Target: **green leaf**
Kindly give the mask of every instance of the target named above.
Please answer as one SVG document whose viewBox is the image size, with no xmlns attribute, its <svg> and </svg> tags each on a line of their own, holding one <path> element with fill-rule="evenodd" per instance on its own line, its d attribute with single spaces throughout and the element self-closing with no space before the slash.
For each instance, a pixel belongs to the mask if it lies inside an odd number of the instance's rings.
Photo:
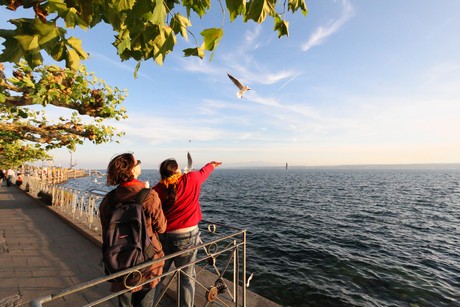
<svg viewBox="0 0 460 307">
<path fill-rule="evenodd" d="M 20 116 L 22 118 L 26 118 L 28 117 L 28 113 L 23 110 L 24 109 L 19 109 L 18 112 L 18 116 Z"/>
<path fill-rule="evenodd" d="M 55 44 L 60 38 L 60 33 L 61 33 L 58 28 L 53 24 L 55 23 L 47 22 L 49 23 L 44 23 L 38 20 L 36 21 L 38 22 L 34 22 L 34 29 L 38 32 L 39 36 L 39 42 L 40 46 L 43 46 L 49 44 Z M 65 29 L 64 32 L 65 34 Z"/>
<path fill-rule="evenodd" d="M 38 36 L 36 35 L 30 36 L 32 35 L 18 35 L 15 37 L 20 46 L 23 51 L 23 56 L 31 67 L 33 68 L 42 64 L 43 60 L 42 55 L 41 57 L 40 50 L 38 40 Z"/>
<path fill-rule="evenodd" d="M 205 50 L 212 51 L 216 48 L 220 41 L 223 35 L 223 31 L 222 28 L 211 28 L 203 30 L 200 34 L 203 36 L 204 40 L 204 46 Z"/>
<path fill-rule="evenodd" d="M 176 34 L 180 33 L 182 37 L 183 37 L 187 40 L 188 40 L 187 29 L 186 27 L 190 27 L 191 23 L 189 19 L 179 13 L 175 14 L 170 23 L 170 26 L 173 30 L 175 34 Z"/>
<path fill-rule="evenodd" d="M 67 49 L 64 41 L 60 41 L 49 49 L 48 52 L 52 57 L 53 59 L 57 61 L 61 61 L 65 59 Z"/>
<path fill-rule="evenodd" d="M 77 52 L 79 56 L 83 59 L 85 59 L 88 57 L 87 53 L 83 50 L 81 46 L 82 42 L 81 40 L 76 38 L 72 36 L 73 37 L 68 38 L 67 41 L 68 45 Z"/>
<path fill-rule="evenodd" d="M 57 12 L 59 15 L 64 12 L 67 11 L 68 7 L 67 7 L 66 3 L 63 2 L 63 0 L 48 0 L 47 6 L 48 12 L 52 13 L 53 12 Z"/>
<path fill-rule="evenodd" d="M 26 75 L 26 76 L 23 77 L 22 81 L 24 82 L 25 86 L 26 86 L 33 89 L 35 88 L 35 84 L 31 79 L 30 77 Z"/>
<path fill-rule="evenodd" d="M 286 21 L 281 19 L 280 16 L 276 16 L 274 20 L 275 21 L 274 30 L 277 31 L 278 31 L 278 38 L 279 38 L 284 35 L 288 36 L 288 27 L 289 23 Z"/>
<path fill-rule="evenodd" d="M 245 18 L 245 22 L 249 19 L 250 19 L 260 24 L 261 23 L 266 19 L 267 15 L 271 16 L 275 16 L 276 15 L 275 8 L 275 0 L 252 0 L 254 1 L 250 1 L 247 5 L 248 6 L 247 11 Z"/>
<path fill-rule="evenodd" d="M 301 9 L 303 15 L 306 16 L 308 12 L 307 6 L 306 5 L 305 0 L 289 0 L 288 6 L 288 10 L 290 10 L 294 13 L 295 12 L 299 9 Z"/>
<path fill-rule="evenodd" d="M 203 59 L 205 55 L 204 50 L 204 43 L 202 46 L 198 48 L 199 47 L 193 48 L 188 48 L 183 50 L 185 58 L 186 57 L 193 56 L 197 56 L 202 59 Z"/>
<path fill-rule="evenodd" d="M 202 17 L 210 7 L 210 0 L 183 0 L 182 3 L 183 6 L 186 7 L 187 11 L 187 16 L 190 16 L 190 10 L 192 10 L 196 12 L 200 17 Z"/>
<path fill-rule="evenodd" d="M 19 44 L 23 51 L 24 50 L 25 52 L 29 51 L 36 50 L 39 48 L 38 37 L 37 35 L 16 35 L 15 38 Z"/>
<path fill-rule="evenodd" d="M 19 45 L 16 39 L 11 37 L 1 35 L 0 31 L 0 36 L 2 36 L 5 40 L 3 43 L 4 48 L 0 54 L 0 62 L 11 62 L 18 63 L 20 60 L 24 55 L 24 53 L 22 49 Z"/>
<path fill-rule="evenodd" d="M 65 15 L 63 17 L 65 21 L 66 27 L 71 28 L 75 28 L 75 26 L 79 26 L 84 29 L 86 29 L 88 25 L 85 21 L 80 18 L 76 9 L 75 8 L 71 8 L 67 10 Z"/>
<path fill-rule="evenodd" d="M 171 52 L 173 49 L 176 43 L 176 39 L 174 33 L 171 28 L 167 27 L 164 27 L 162 32 L 163 32 L 162 36 L 164 36 L 164 40 L 162 44 L 157 46 L 160 48 L 158 50 L 154 55 L 155 60 L 158 64 L 162 65 L 167 54 Z"/>
<path fill-rule="evenodd" d="M 2 93 L 0 93 L 0 103 L 5 103 L 6 99 L 6 96 Z"/>
<path fill-rule="evenodd" d="M 161 0 L 155 0 L 155 4 L 152 17 L 150 21 L 155 24 L 161 26 L 163 26 L 165 22 L 166 16 L 167 14 L 165 6 L 163 5 L 163 1 Z"/>
<path fill-rule="evenodd" d="M 29 52 L 25 54 L 25 58 L 29 65 L 33 68 L 34 68 L 42 64 L 43 62 L 43 58 L 39 50 L 35 50 L 33 51 L 29 51 Z"/>
<path fill-rule="evenodd" d="M 125 50 L 129 50 L 131 47 L 131 41 L 129 38 L 129 37 L 122 40 L 117 40 L 115 45 L 117 48 L 119 54 L 123 53 Z"/>
<path fill-rule="evenodd" d="M 238 16 L 239 15 L 243 15 L 246 11 L 246 1 L 244 0 L 226 0 L 226 4 L 229 15 L 230 21 L 231 21 L 235 20 Z"/>
<path fill-rule="evenodd" d="M 137 79 L 138 74 L 138 70 L 139 70 L 141 65 L 141 61 L 138 61 L 135 68 L 134 73 L 134 78 Z"/>
<path fill-rule="evenodd" d="M 127 10 L 131 10 L 133 7 L 136 1 L 134 0 L 116 0 L 118 1 L 113 1 L 113 4 L 116 10 L 121 11 Z"/>
<path fill-rule="evenodd" d="M 67 52 L 65 60 L 66 60 L 66 67 L 67 67 L 73 70 L 77 70 L 79 65 L 80 59 L 80 57 L 77 52 L 73 49 L 68 49 Z"/>
</svg>

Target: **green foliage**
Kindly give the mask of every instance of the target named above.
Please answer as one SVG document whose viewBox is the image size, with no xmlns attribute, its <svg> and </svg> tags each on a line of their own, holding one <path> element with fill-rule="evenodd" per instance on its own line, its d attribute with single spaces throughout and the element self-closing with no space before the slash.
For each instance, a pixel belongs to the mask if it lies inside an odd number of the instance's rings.
<svg viewBox="0 0 460 307">
<path fill-rule="evenodd" d="M 7 143 L 0 140 L 0 155 L 2 156 L 0 160 L 0 169 L 16 168 L 27 162 L 30 162 L 43 160 L 47 160 L 51 158 L 46 152 L 45 150 L 36 144 L 28 144 L 24 142 L 18 140 L 11 143 Z"/>
<path fill-rule="evenodd" d="M 43 64 L 42 50 L 57 61 L 65 61 L 67 67 L 77 71 L 80 61 L 87 58 L 86 52 L 82 49 L 80 39 L 73 37 L 68 37 L 65 28 L 79 27 L 83 29 L 91 28 L 102 22 L 110 24 L 117 35 L 113 44 L 122 60 L 134 59 L 138 62 L 152 59 L 162 66 L 167 55 L 172 52 L 176 42 L 176 35 L 180 33 L 183 38 L 187 39 L 192 25 L 190 21 L 192 12 L 203 19 L 211 8 L 211 0 L 183 0 L 180 4 L 178 0 L 76 0 L 69 1 L 59 0 L 30 0 L 26 1 L 2 0 L 0 5 L 15 11 L 18 7 L 34 10 L 36 18 L 21 18 L 9 20 L 16 28 L 12 30 L 0 29 L 0 35 L 3 39 L 3 51 L 0 55 L 0 62 L 19 62 L 22 58 L 33 68 Z M 299 9 L 304 16 L 308 11 L 304 0 L 291 0 L 285 1 L 269 0 L 226 0 L 226 9 L 231 22 L 241 16 L 244 22 L 251 21 L 262 23 L 269 17 L 273 18 L 275 23 L 274 30 L 278 32 L 278 37 L 288 36 L 288 22 L 285 15 L 289 12 L 296 13 Z M 211 52 L 211 59 L 223 35 L 223 25 L 202 30 L 203 42 L 197 42 L 196 47 L 183 50 L 185 56 L 197 56 L 204 59 L 204 50 Z M 179 12 L 185 10 L 186 17 Z M 222 7 L 222 13 L 225 17 L 225 12 Z M 277 14 L 277 9 L 283 12 Z"/>
<path fill-rule="evenodd" d="M 275 20 L 275 23 L 274 30 L 278 31 L 278 36 L 279 38 L 284 35 L 288 35 L 288 22 L 284 20 L 281 20 L 277 15 L 274 20 Z"/>
<path fill-rule="evenodd" d="M 108 119 L 120 120 L 126 118 L 126 111 L 121 105 L 127 92 L 109 86 L 92 74 L 87 72 L 85 66 L 80 66 L 77 71 L 61 68 L 53 65 L 49 66 L 29 67 L 26 62 L 21 62 L 15 66 L 11 77 L 0 80 L 0 113 L 0 154 L 11 149 L 5 145 L 19 141 L 37 144 L 35 148 L 50 149 L 64 147 L 74 150 L 77 144 L 82 144 L 84 140 L 89 140 L 96 144 L 112 141 L 113 137 L 123 135 L 123 133 L 116 134 L 115 128 L 103 125 L 104 121 Z M 47 112 L 49 106 L 61 108 L 59 119 L 51 120 L 47 118 Z M 0 74 L 4 75 L 3 67 L 0 63 Z"/>
</svg>

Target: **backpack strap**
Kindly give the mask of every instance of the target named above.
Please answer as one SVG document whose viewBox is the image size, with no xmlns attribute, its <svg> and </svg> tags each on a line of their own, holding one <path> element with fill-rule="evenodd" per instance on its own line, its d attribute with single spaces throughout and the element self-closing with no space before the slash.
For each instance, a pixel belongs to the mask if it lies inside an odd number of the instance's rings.
<svg viewBox="0 0 460 307">
<path fill-rule="evenodd" d="M 142 204 L 147 196 L 149 194 L 150 190 L 149 188 L 144 188 L 142 189 L 141 189 L 137 196 L 136 201 L 136 202 L 142 206 Z"/>
</svg>

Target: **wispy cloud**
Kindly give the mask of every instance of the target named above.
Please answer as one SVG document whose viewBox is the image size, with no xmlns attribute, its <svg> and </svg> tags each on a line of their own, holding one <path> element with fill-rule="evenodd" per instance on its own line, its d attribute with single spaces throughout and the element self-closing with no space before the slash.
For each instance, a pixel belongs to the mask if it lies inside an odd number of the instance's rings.
<svg viewBox="0 0 460 307">
<path fill-rule="evenodd" d="M 291 77 L 287 82 L 286 82 L 279 88 L 280 90 L 287 86 L 287 85 L 293 81 L 297 78 L 302 74 L 302 72 L 298 72 L 292 76 Z"/>
<path fill-rule="evenodd" d="M 353 8 L 348 0 L 342 0 L 343 8 L 342 14 L 339 19 L 330 21 L 327 26 L 317 28 L 315 32 L 310 36 L 309 40 L 301 46 L 302 51 L 307 51 L 311 48 L 318 45 L 322 44 L 327 38 L 336 32 L 353 16 L 354 12 Z"/>
<path fill-rule="evenodd" d="M 219 67 L 215 65 L 210 65 L 206 60 L 202 60 L 197 58 L 181 58 L 177 60 L 180 62 L 180 67 L 185 70 L 189 72 L 196 72 L 208 75 L 218 75 L 222 73 L 222 69 Z"/>
<path fill-rule="evenodd" d="M 117 60 L 115 60 L 103 54 L 96 52 L 90 52 L 90 56 L 93 57 L 98 60 L 101 60 L 109 64 L 118 68 L 118 69 L 131 72 L 134 77 L 134 72 L 135 68 L 133 66 L 123 63 L 117 58 Z M 155 82 L 155 80 L 149 76 L 147 74 L 143 73 L 139 70 L 138 75 L 139 77 L 143 78 L 152 82 Z"/>
<path fill-rule="evenodd" d="M 244 37 L 246 42 L 250 45 L 255 43 L 255 41 L 260 35 L 262 27 L 260 26 L 256 26 L 251 30 L 247 30 Z"/>
<path fill-rule="evenodd" d="M 432 85 L 436 83 L 446 82 L 446 79 L 453 78 L 458 81 L 459 71 L 460 73 L 460 64 L 455 62 L 445 62 L 429 68 L 426 73 L 426 80 L 424 86 L 428 86 Z M 458 89 L 458 85 L 456 88 Z"/>
</svg>

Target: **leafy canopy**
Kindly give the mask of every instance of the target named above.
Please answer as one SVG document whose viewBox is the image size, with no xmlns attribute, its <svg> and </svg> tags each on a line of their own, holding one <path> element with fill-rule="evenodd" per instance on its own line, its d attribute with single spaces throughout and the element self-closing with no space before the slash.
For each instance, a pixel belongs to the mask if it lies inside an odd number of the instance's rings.
<svg viewBox="0 0 460 307">
<path fill-rule="evenodd" d="M 16 28 L 12 30 L 0 29 L 0 35 L 4 40 L 4 49 L 0 57 L 0 62 L 18 62 L 22 58 L 33 68 L 43 64 L 42 50 L 57 61 L 65 61 L 66 67 L 77 70 L 79 66 L 79 61 L 87 58 L 87 54 L 82 48 L 82 41 L 72 36 L 68 37 L 66 29 L 78 27 L 84 29 L 91 28 L 102 22 L 110 24 L 117 35 L 113 43 L 121 60 L 133 59 L 138 61 L 137 69 L 142 61 L 152 59 L 161 65 L 176 43 L 176 34 L 187 40 L 191 22 L 191 13 L 197 14 L 202 19 L 211 9 L 211 0 L 131 0 L 0 0 L 0 4 L 11 10 L 21 7 L 35 11 L 35 18 L 20 18 L 9 20 Z M 304 0 L 226 0 L 225 2 L 230 22 L 241 16 L 244 22 L 251 21 L 262 23 L 270 16 L 274 22 L 274 31 L 278 31 L 278 37 L 288 35 L 288 22 L 285 18 L 286 12 L 301 12 L 305 16 L 308 11 Z M 183 50 L 185 56 L 197 56 L 204 59 L 205 51 L 214 52 L 224 34 L 223 21 L 219 27 L 200 30 L 203 42 L 196 42 L 196 47 Z M 224 14 L 222 0 L 218 0 Z"/>
<path fill-rule="evenodd" d="M 0 140 L 1 155 L 0 164 L 0 169 L 7 169 L 11 168 L 13 169 L 19 167 L 27 162 L 31 162 L 43 160 L 48 160 L 52 158 L 40 147 L 35 144 L 25 144 L 20 141 L 15 141 L 12 143 L 6 143 Z"/>
<path fill-rule="evenodd" d="M 96 144 L 112 141 L 114 136 L 120 136 L 124 133 L 116 133 L 113 127 L 104 125 L 103 122 L 108 119 L 119 120 L 126 118 L 126 111 L 121 105 L 126 95 L 125 91 L 106 85 L 104 81 L 97 78 L 92 73 L 88 73 L 83 65 L 76 71 L 67 68 L 63 69 L 54 65 L 31 68 L 24 60 L 15 65 L 11 78 L 5 75 L 4 67 L 0 63 L 0 155 L 6 155 L 8 150 L 12 148 L 6 145 L 20 143 L 24 150 L 28 149 L 32 153 L 36 151 L 45 151 L 55 148 L 67 147 L 71 150 L 75 150 L 77 144 L 82 144 L 84 140 L 89 140 Z M 55 118 L 48 118 L 46 111 L 51 106 L 55 107 Z"/>
</svg>

